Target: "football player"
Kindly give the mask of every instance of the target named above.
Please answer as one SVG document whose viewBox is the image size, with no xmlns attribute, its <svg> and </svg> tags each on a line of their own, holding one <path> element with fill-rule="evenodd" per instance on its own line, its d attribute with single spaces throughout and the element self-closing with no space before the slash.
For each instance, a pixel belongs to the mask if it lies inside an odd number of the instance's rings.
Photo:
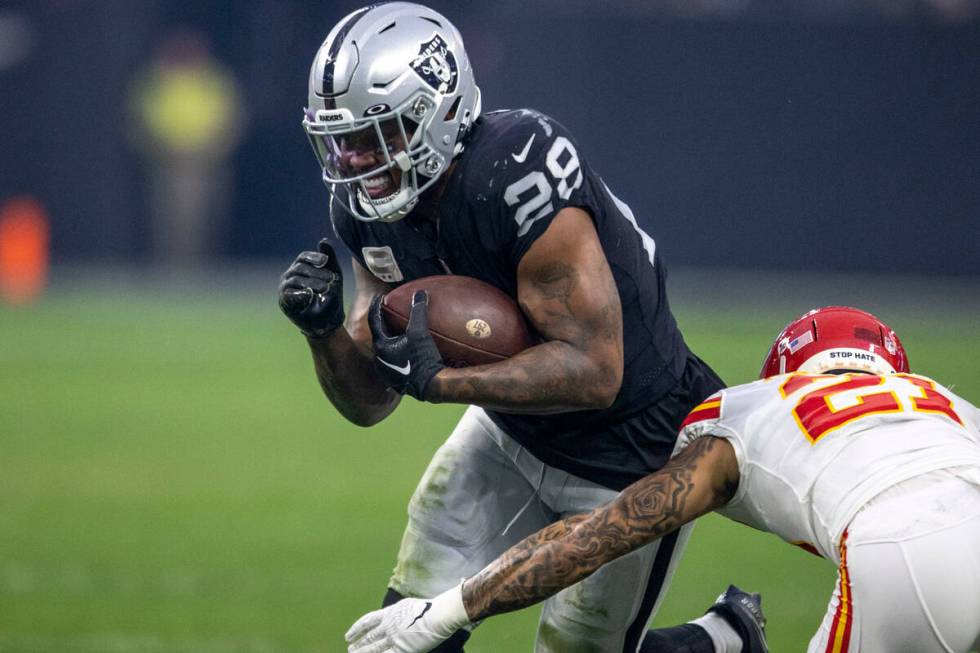
<svg viewBox="0 0 980 653">
<path fill-rule="evenodd" d="M 664 468 L 627 488 L 611 503 L 585 516 L 557 522 L 522 542 L 471 579 L 429 601 L 408 600 L 365 616 L 348 633 L 352 653 L 425 651 L 457 628 L 499 613 L 525 607 L 587 577 L 596 570 L 712 510 L 803 547 L 838 566 L 838 581 L 822 624 L 809 643 L 809 653 L 879 652 L 962 653 L 980 646 L 980 410 L 929 378 L 910 374 L 906 354 L 896 334 L 872 315 L 852 308 L 827 307 L 803 315 L 780 333 L 765 359 L 760 381 L 723 390 L 696 407 L 685 420 L 676 455 Z M 712 651 L 709 633 L 688 628 L 691 638 L 683 652 Z M 651 631 L 643 650 L 661 640 L 663 631 Z M 754 608 L 744 595 L 734 606 Z"/>
<path fill-rule="evenodd" d="M 544 525 L 608 502 L 621 490 L 668 461 L 683 416 L 723 385 L 714 372 L 687 349 L 667 303 L 664 262 L 654 240 L 640 228 L 629 206 L 612 194 L 563 125 L 534 110 L 481 111 L 480 92 L 458 30 L 443 16 L 418 4 L 394 2 L 360 9 L 343 18 L 330 32 L 312 63 L 304 124 L 331 195 L 331 218 L 335 234 L 353 257 L 354 296 L 345 316 L 341 270 L 332 245 L 324 239 L 316 251 L 302 252 L 280 280 L 280 307 L 307 337 L 322 390 L 345 418 L 365 427 L 386 419 L 406 393 L 420 401 L 471 405 L 432 461 L 410 502 L 408 523 L 384 604 L 447 590 Z M 385 334 L 380 315 L 380 295 L 405 282 L 440 273 L 466 275 L 490 283 L 518 301 L 541 342 L 502 363 L 458 369 L 446 367 L 426 329 Z M 545 606 L 538 641 L 538 651 L 594 650 L 635 652 L 686 542 L 685 530 L 636 551 Z M 428 297 L 421 292 L 413 300 L 412 321 L 424 320 Z M 463 629 L 441 651 L 458 651 L 470 633 Z"/>
</svg>

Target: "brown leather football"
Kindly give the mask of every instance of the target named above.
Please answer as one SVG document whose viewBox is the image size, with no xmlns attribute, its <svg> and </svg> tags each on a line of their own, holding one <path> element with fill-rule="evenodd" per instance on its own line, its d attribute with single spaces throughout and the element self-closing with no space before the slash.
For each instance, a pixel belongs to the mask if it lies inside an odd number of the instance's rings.
<svg viewBox="0 0 980 653">
<path fill-rule="evenodd" d="M 454 367 L 464 367 L 498 362 L 512 356 L 533 344 L 529 328 L 523 314 L 514 300 L 497 288 L 471 277 L 452 275 L 440 275 L 421 278 L 398 287 L 385 295 L 381 308 L 390 335 L 404 333 L 410 312 L 412 298 L 417 290 L 427 290 L 429 299 L 428 310 L 429 329 L 446 365 Z"/>
</svg>

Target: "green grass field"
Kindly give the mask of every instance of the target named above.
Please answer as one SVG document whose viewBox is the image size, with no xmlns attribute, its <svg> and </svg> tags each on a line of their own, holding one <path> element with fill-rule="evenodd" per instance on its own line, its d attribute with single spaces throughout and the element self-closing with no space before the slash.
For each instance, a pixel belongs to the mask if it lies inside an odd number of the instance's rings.
<svg viewBox="0 0 980 653">
<path fill-rule="evenodd" d="M 406 401 L 393 418 L 367 431 L 343 422 L 319 393 L 303 340 L 278 313 L 273 291 L 241 293 L 117 290 L 110 285 L 90 290 L 77 283 L 28 308 L 0 307 L 0 652 L 331 652 L 344 650 L 342 634 L 354 619 L 380 602 L 404 524 L 406 502 L 431 453 L 446 436 L 463 407 L 429 406 Z M 666 625 L 698 616 L 730 581 L 763 593 L 773 651 L 801 651 L 822 617 L 836 573 L 832 566 L 773 538 L 711 516 L 699 524 L 656 623 Z M 752 379 L 773 334 L 800 310 L 774 304 L 739 307 L 731 294 L 726 308 L 695 293 L 674 294 L 673 303 L 689 343 L 731 383 Z M 914 297 L 881 315 L 901 333 L 917 371 L 932 375 L 974 402 L 980 400 L 978 312 L 923 304 Z M 477 631 L 466 650 L 476 653 L 531 651 L 536 610 L 490 619 Z"/>
</svg>

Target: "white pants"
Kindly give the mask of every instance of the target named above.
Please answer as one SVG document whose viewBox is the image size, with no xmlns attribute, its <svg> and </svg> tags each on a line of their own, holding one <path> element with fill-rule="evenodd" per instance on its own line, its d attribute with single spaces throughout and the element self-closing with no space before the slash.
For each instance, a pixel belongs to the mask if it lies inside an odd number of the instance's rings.
<svg viewBox="0 0 980 653">
<path fill-rule="evenodd" d="M 808 653 L 965 653 L 980 647 L 980 469 L 973 472 L 979 481 L 959 480 L 952 471 L 944 471 L 902 483 L 869 503 L 852 521 L 841 544 L 842 559 L 835 591 L 822 625 L 809 644 Z"/>
<path fill-rule="evenodd" d="M 404 596 L 433 596 L 473 575 L 518 541 L 558 519 L 590 510 L 616 497 L 617 492 L 542 463 L 493 424 L 481 408 L 469 408 L 448 440 L 435 454 L 409 504 L 409 519 L 390 586 Z M 593 651 L 597 652 L 636 651 L 646 631 L 648 621 L 658 607 L 691 531 L 691 525 L 603 567 L 590 577 L 550 598 L 544 605 L 535 650 L 539 652 Z"/>
</svg>

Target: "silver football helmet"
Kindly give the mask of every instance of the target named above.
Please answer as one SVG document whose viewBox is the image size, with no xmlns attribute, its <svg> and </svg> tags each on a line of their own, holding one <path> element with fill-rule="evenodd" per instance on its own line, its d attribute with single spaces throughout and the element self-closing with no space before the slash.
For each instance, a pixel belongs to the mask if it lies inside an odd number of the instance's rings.
<svg viewBox="0 0 980 653">
<path fill-rule="evenodd" d="M 346 16 L 331 30 L 314 59 L 309 78 L 309 101 L 303 123 L 321 167 L 323 179 L 339 204 L 360 220 L 393 222 L 402 218 L 414 208 L 421 193 L 433 185 L 463 148 L 462 139 L 481 112 L 481 97 L 459 32 L 447 19 L 433 10 L 414 3 L 394 2 L 360 9 Z M 338 187 L 346 187 L 346 198 L 337 195 Z"/>
</svg>

